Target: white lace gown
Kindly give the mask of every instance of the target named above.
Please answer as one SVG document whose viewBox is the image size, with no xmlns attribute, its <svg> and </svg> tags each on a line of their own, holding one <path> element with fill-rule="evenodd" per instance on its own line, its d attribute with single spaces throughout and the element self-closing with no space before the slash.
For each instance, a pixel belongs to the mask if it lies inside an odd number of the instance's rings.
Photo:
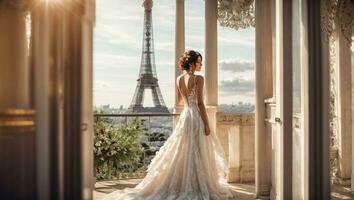
<svg viewBox="0 0 354 200">
<path fill-rule="evenodd" d="M 191 95 L 187 96 L 182 95 L 186 103 L 173 132 L 153 158 L 147 170 L 147 174 L 143 180 L 134 188 L 127 188 L 115 191 L 105 196 L 104 200 L 218 200 L 231 199 L 235 197 L 230 190 L 226 181 L 226 177 L 228 170 L 223 150 L 217 137 L 212 131 L 207 137 L 205 134 L 204 125 L 197 106 L 197 96 L 195 90 L 195 80 Z"/>
</svg>

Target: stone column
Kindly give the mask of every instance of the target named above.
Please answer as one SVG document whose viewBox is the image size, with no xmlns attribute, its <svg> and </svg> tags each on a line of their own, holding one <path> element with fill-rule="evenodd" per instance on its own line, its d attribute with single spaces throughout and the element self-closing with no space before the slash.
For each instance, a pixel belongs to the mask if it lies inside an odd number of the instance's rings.
<svg viewBox="0 0 354 200">
<path fill-rule="evenodd" d="M 0 66 L 1 70 L 0 75 L 0 158 L 0 175 L 1 179 L 0 184 L 0 196 L 4 199 L 36 199 L 35 174 L 35 113 L 30 104 L 30 73 L 28 63 L 28 45 L 26 35 L 26 6 L 26 2 L 20 1 L 2 0 L 0 4 Z"/>
<path fill-rule="evenodd" d="M 82 168 L 83 166 L 82 173 L 83 199 L 92 199 L 92 191 L 94 188 L 95 181 L 93 165 L 94 160 L 92 152 L 93 152 L 93 113 L 93 47 L 93 30 L 95 22 L 95 0 L 85 0 L 85 10 L 82 23 L 83 23 L 82 37 L 83 41 L 82 48 L 82 66 L 83 64 L 82 73 L 82 117 L 81 121 L 82 127 Z"/>
<path fill-rule="evenodd" d="M 256 0 L 255 2 L 256 16 L 256 54 L 255 77 L 256 82 L 255 119 L 255 191 L 257 197 L 264 196 L 269 196 L 270 190 L 270 168 L 269 164 L 270 157 L 267 148 L 266 141 L 270 139 L 270 134 L 267 130 L 265 121 L 266 115 L 265 99 L 271 98 L 273 95 L 273 87 L 272 89 L 273 81 L 272 69 L 273 61 L 272 48 L 273 40 L 272 42 L 271 19 L 271 0 Z"/>
<path fill-rule="evenodd" d="M 178 62 L 181 55 L 184 53 L 185 49 L 185 15 L 184 0 L 176 0 L 176 14 L 175 23 L 176 21 L 175 28 L 175 81 L 174 79 L 175 86 L 175 105 L 173 113 L 177 114 L 181 113 L 183 106 L 183 100 L 177 88 L 176 81 L 177 78 L 181 73 L 182 72 L 178 66 Z M 179 118 L 180 117 L 174 117 L 173 124 L 175 125 Z"/>
<path fill-rule="evenodd" d="M 204 85 L 206 88 L 206 103 L 207 111 L 209 119 L 210 128 L 212 132 L 216 133 L 216 113 L 218 109 L 218 86 L 217 53 L 217 1 L 213 0 L 205 0 L 205 54 L 204 58 L 205 62 L 205 78 Z"/>
<path fill-rule="evenodd" d="M 351 51 L 350 47 L 348 43 L 344 37 L 341 31 L 337 31 L 337 36 L 335 44 L 336 54 L 336 62 L 335 66 L 337 85 L 337 100 L 338 134 L 339 172 L 340 184 L 350 185 L 351 169 L 351 147 L 352 128 L 351 119 L 352 115 L 351 106 L 352 102 L 351 87 Z"/>
</svg>

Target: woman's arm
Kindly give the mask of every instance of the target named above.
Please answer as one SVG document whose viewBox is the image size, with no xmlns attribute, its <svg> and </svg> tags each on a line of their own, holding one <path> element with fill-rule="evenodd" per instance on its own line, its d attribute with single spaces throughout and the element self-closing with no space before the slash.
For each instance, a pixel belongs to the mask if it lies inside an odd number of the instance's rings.
<svg viewBox="0 0 354 200">
<path fill-rule="evenodd" d="M 204 123 L 205 129 L 205 134 L 208 135 L 210 134 L 210 130 L 209 126 L 208 117 L 206 111 L 205 105 L 203 101 L 203 96 L 204 78 L 201 76 L 196 76 L 196 83 L 197 89 L 196 87 L 197 95 L 197 99 L 199 111 L 202 119 Z"/>
</svg>

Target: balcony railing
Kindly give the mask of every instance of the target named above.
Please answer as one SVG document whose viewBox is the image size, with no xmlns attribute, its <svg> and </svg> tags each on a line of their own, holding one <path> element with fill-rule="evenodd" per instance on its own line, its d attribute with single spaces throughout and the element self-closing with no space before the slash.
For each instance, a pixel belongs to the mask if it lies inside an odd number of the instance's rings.
<svg viewBox="0 0 354 200">
<path fill-rule="evenodd" d="M 160 148 L 171 134 L 172 134 L 174 117 L 178 116 L 180 114 L 160 113 L 151 113 L 145 114 L 94 114 L 94 121 L 96 126 L 100 122 L 104 121 L 107 126 L 107 129 L 119 129 L 120 127 L 129 126 L 134 119 L 140 119 L 143 123 L 143 128 L 139 129 L 141 131 L 137 140 L 139 141 L 134 140 L 132 143 L 136 142 L 140 143 L 141 151 L 137 151 L 139 155 L 134 154 L 134 157 L 138 156 L 138 161 L 135 159 L 131 159 L 132 161 L 120 163 L 119 159 L 116 159 L 119 154 L 109 155 L 114 157 L 101 156 L 100 153 L 95 152 L 95 169 L 97 174 L 98 170 L 101 175 L 103 171 L 108 169 L 107 173 L 113 174 L 113 176 L 101 176 L 96 174 L 97 179 L 120 179 L 143 178 L 146 174 L 146 170 L 152 159 Z M 95 129 L 95 149 L 103 148 L 106 149 L 120 148 L 115 144 L 122 141 L 116 141 L 110 137 L 98 136 L 102 133 L 97 133 L 97 129 Z M 102 165 L 111 165 L 114 163 L 115 166 L 119 166 L 118 168 L 108 167 L 104 169 Z M 109 159 L 108 163 L 101 162 L 103 158 Z M 130 139 L 120 137 L 115 138 L 122 138 L 119 140 L 125 140 L 130 141 Z M 98 146 L 102 143 L 106 142 L 106 147 Z M 129 154 L 129 145 L 127 145 L 127 150 Z M 109 133 L 103 131 L 105 135 Z M 123 130 L 121 134 L 126 134 Z M 100 169 L 98 169 L 97 165 L 100 165 Z M 114 172 L 109 172 L 113 168 Z M 107 144 L 107 140 L 111 140 Z M 136 146 L 132 146 L 133 150 Z M 113 152 L 117 152 L 114 149 Z"/>
<path fill-rule="evenodd" d="M 123 121 L 121 120 L 117 121 L 118 124 L 121 123 L 127 124 L 128 122 L 128 118 L 136 117 L 143 118 L 147 118 L 148 126 L 149 131 L 151 127 L 151 118 L 162 117 L 171 117 L 173 120 L 173 117 L 178 116 L 179 116 L 179 114 L 171 113 L 135 113 L 137 114 L 131 113 L 133 114 L 94 114 L 94 119 L 96 123 L 100 118 L 122 118 L 123 120 Z"/>
</svg>

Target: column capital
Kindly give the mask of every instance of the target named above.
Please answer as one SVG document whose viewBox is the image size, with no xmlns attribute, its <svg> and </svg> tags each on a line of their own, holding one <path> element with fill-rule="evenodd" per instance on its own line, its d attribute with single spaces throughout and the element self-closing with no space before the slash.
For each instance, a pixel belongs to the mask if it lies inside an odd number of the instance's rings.
<svg viewBox="0 0 354 200">
<path fill-rule="evenodd" d="M 236 1 L 231 2 L 226 0 L 219 0 L 218 9 L 218 20 L 221 26 L 232 28 L 236 30 L 245 29 L 251 27 L 255 27 L 255 17 L 254 4 L 254 0 L 250 0 Z"/>
</svg>

